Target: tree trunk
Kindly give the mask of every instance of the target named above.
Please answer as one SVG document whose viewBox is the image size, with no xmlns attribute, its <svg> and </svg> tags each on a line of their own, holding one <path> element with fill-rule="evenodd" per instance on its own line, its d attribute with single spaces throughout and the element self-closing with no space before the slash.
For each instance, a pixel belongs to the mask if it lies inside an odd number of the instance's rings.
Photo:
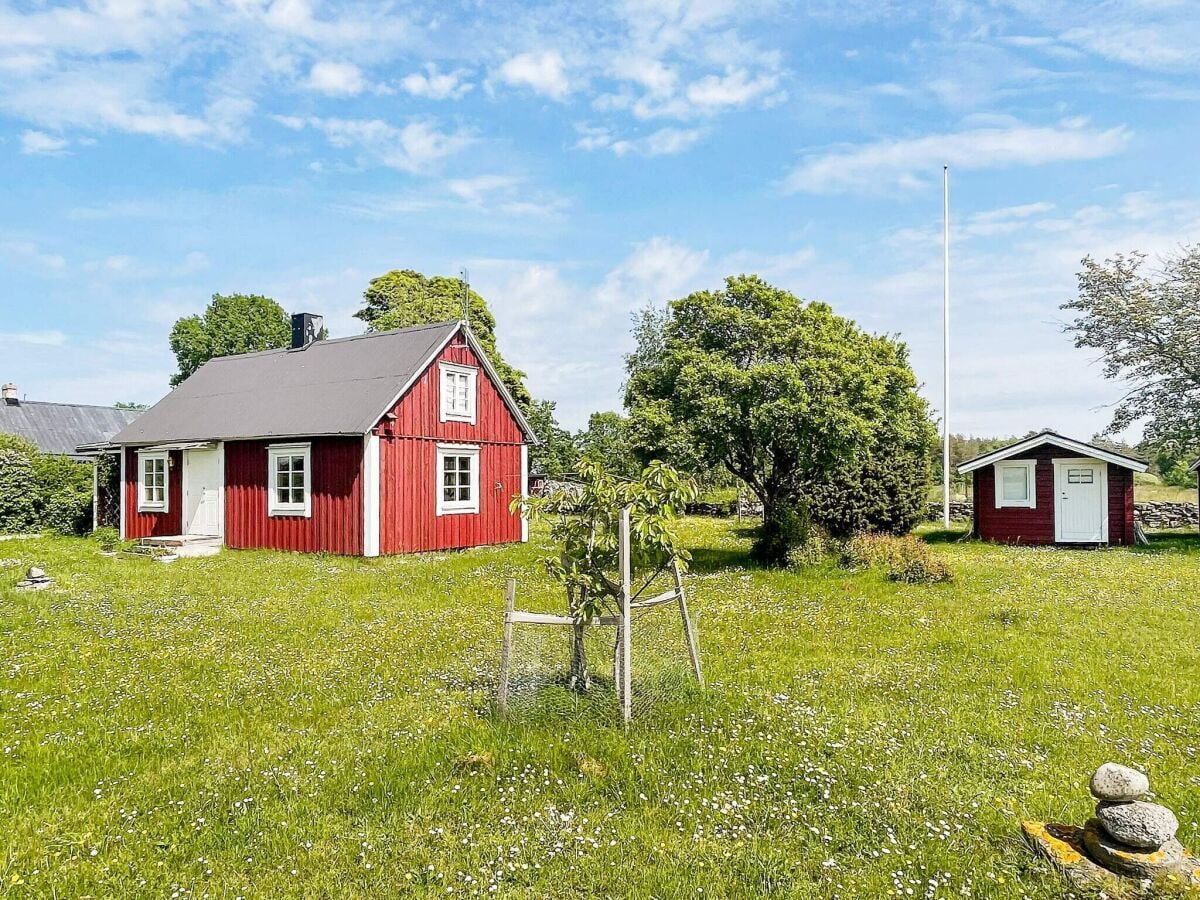
<svg viewBox="0 0 1200 900">
<path fill-rule="evenodd" d="M 570 668 L 569 685 L 570 689 L 579 693 L 586 693 L 590 687 L 590 671 L 587 663 L 585 641 L 585 625 L 577 621 L 572 626 L 572 655 Z M 577 605 L 569 595 L 569 606 L 572 616 L 576 615 L 585 598 L 581 596 Z"/>
<path fill-rule="evenodd" d="M 763 524 L 751 551 L 752 558 L 765 565 L 780 566 L 787 564 L 789 552 L 804 539 L 803 516 L 796 503 L 790 502 L 764 492 L 760 497 L 763 507 Z"/>
</svg>

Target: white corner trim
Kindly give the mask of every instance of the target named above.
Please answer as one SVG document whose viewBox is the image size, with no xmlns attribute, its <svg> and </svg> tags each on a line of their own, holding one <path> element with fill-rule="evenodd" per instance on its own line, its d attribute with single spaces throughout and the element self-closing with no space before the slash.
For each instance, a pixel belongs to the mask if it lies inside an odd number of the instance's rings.
<svg viewBox="0 0 1200 900">
<path fill-rule="evenodd" d="M 1037 459 L 1029 460 L 1003 460 L 993 464 L 994 472 L 995 508 L 1022 508 L 1037 509 L 1037 482 L 1036 475 Z M 1003 473 L 1004 469 L 1021 469 L 1026 472 L 1028 491 L 1028 499 L 1021 501 L 1005 500 L 1003 496 Z"/>
<path fill-rule="evenodd" d="M 226 532 L 225 507 L 226 480 L 225 455 L 225 441 L 217 442 L 216 448 L 220 481 L 220 489 L 218 495 L 218 535 L 223 545 Z"/>
<path fill-rule="evenodd" d="M 476 445 L 454 444 L 438 444 L 435 455 L 435 469 L 434 473 L 435 483 L 436 515 L 477 514 L 480 509 L 479 484 L 480 466 L 480 447 Z M 472 459 L 469 482 L 471 499 L 467 501 L 445 501 L 443 495 L 443 483 L 444 459 L 448 456 L 466 456 Z"/>
<path fill-rule="evenodd" d="M 521 496 L 523 501 L 528 498 L 528 444 L 521 443 L 520 462 L 521 469 L 520 484 Z M 529 524 L 527 510 L 522 505 L 521 516 L 521 540 L 524 544 L 529 541 Z"/>
<path fill-rule="evenodd" d="M 170 501 L 170 457 L 168 451 L 137 451 L 137 508 L 139 512 L 159 513 L 164 514 L 169 513 Z M 145 462 L 151 460 L 161 460 L 163 464 L 163 501 L 146 502 L 144 492 Z"/>
<path fill-rule="evenodd" d="M 443 361 L 438 363 L 438 388 L 440 419 L 441 423 L 449 421 L 476 424 L 478 385 L 478 368 L 471 366 Z M 445 377 L 448 374 L 467 377 L 467 409 L 464 413 L 447 409 L 447 401 L 453 399 L 446 396 Z"/>
<path fill-rule="evenodd" d="M 380 553 L 380 518 L 381 496 L 380 459 L 380 437 L 372 432 L 366 435 L 364 442 L 364 454 L 363 471 L 364 475 L 363 494 L 363 513 L 364 525 L 363 556 L 368 557 L 377 557 Z"/>
<path fill-rule="evenodd" d="M 126 540 L 126 505 L 127 501 L 126 494 L 128 487 L 126 480 L 126 463 L 127 449 L 123 445 L 120 449 L 119 523 L 118 521 L 119 538 L 123 541 Z"/>
<path fill-rule="evenodd" d="M 299 517 L 310 518 L 313 487 L 312 481 L 313 477 L 311 454 L 311 442 L 297 443 L 269 444 L 267 448 L 267 512 L 269 517 Z M 303 502 L 280 504 L 277 499 L 276 468 L 275 464 L 277 457 L 285 455 L 301 455 L 304 459 L 304 487 Z"/>
</svg>

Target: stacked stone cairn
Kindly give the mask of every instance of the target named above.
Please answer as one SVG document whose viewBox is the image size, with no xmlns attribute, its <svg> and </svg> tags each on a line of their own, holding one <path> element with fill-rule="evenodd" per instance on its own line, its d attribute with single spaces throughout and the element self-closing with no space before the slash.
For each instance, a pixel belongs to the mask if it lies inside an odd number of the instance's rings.
<svg viewBox="0 0 1200 900">
<path fill-rule="evenodd" d="M 16 585 L 17 588 L 23 590 L 40 590 L 50 586 L 54 583 L 54 579 L 47 575 L 43 569 L 35 566 L 28 567 L 25 579 L 19 581 Z"/>
<path fill-rule="evenodd" d="M 1137 770 L 1115 763 L 1105 763 L 1097 769 L 1090 781 L 1089 790 L 1096 802 L 1095 815 L 1082 827 L 1026 822 L 1022 826 L 1026 837 L 1036 850 L 1051 861 L 1078 886 L 1101 886 L 1126 879 L 1141 882 L 1165 878 L 1184 884 L 1200 886 L 1200 860 L 1190 854 L 1176 838 L 1179 822 L 1174 813 L 1166 806 L 1146 800 L 1150 788 L 1147 776 Z"/>
</svg>

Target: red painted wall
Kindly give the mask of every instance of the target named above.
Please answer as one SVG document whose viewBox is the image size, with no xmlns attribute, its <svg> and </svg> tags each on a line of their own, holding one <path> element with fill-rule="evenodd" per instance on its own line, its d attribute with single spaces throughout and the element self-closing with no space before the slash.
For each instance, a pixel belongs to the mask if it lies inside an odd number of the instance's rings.
<svg viewBox="0 0 1200 900">
<path fill-rule="evenodd" d="M 182 464 L 180 451 L 168 451 L 168 508 L 166 512 L 138 512 L 139 482 L 138 454 L 135 448 L 125 448 L 124 504 L 125 512 L 125 538 L 130 540 L 146 537 L 161 537 L 179 535 L 182 530 Z"/>
<path fill-rule="evenodd" d="M 521 540 L 521 519 L 508 510 L 512 496 L 520 493 L 522 430 L 482 367 L 477 380 L 476 423 L 440 422 L 439 370 L 435 361 L 393 409 L 394 419 L 385 418 L 376 431 L 380 434 L 380 553 L 392 553 L 447 549 Z M 440 480 L 436 467 L 436 444 L 446 442 L 480 446 L 480 512 L 436 515 L 437 490 Z M 438 360 L 479 367 L 479 359 L 458 338 L 442 352 Z"/>
<path fill-rule="evenodd" d="M 234 548 L 268 548 L 307 552 L 326 552 L 347 555 L 361 555 L 363 547 L 363 515 L 362 482 L 363 439 L 357 438 L 313 438 L 311 452 L 312 483 L 311 516 L 269 516 L 267 512 L 268 446 L 270 441 L 229 442 L 225 444 L 225 544 Z"/>
<path fill-rule="evenodd" d="M 1010 458 L 1012 459 L 1037 459 L 1036 475 L 1037 509 L 1007 507 L 997 510 L 995 503 L 994 468 L 989 465 L 975 471 L 973 482 L 974 527 L 976 535 L 986 540 L 1008 543 L 1037 544 L 1055 544 L 1055 527 L 1054 458 L 1064 458 L 1073 454 L 1051 445 L 1045 445 Z M 1131 470 L 1110 464 L 1108 468 L 1109 512 L 1109 541 L 1113 544 L 1133 544 L 1133 479 Z"/>
</svg>

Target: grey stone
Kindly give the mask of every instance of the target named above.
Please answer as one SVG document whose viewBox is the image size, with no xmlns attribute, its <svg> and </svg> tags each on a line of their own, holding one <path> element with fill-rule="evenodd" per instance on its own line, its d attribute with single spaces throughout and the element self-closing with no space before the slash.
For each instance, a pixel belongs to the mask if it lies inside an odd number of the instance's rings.
<svg viewBox="0 0 1200 900">
<path fill-rule="evenodd" d="M 1102 802 L 1097 805 L 1096 816 L 1107 833 L 1116 841 L 1133 848 L 1151 850 L 1158 848 L 1175 836 L 1179 826 L 1178 819 L 1170 809 L 1158 804 L 1142 801 L 1125 802 Z"/>
<path fill-rule="evenodd" d="M 1092 776 L 1089 786 L 1091 793 L 1098 801 L 1129 801 L 1139 799 L 1149 791 L 1148 776 L 1134 769 L 1115 763 L 1109 762 L 1100 766 Z"/>
<path fill-rule="evenodd" d="M 42 579 L 46 577 L 45 571 L 38 567 L 34 566 L 27 569 L 27 580 L 34 581 Z"/>
<path fill-rule="evenodd" d="M 1172 837 L 1155 850 L 1141 850 L 1124 845 L 1107 834 L 1099 819 L 1093 818 L 1088 821 L 1083 830 L 1083 844 L 1090 858 L 1112 872 L 1132 878 L 1152 878 L 1168 874 L 1184 875 L 1189 863 L 1189 857 L 1182 845 Z"/>
</svg>

